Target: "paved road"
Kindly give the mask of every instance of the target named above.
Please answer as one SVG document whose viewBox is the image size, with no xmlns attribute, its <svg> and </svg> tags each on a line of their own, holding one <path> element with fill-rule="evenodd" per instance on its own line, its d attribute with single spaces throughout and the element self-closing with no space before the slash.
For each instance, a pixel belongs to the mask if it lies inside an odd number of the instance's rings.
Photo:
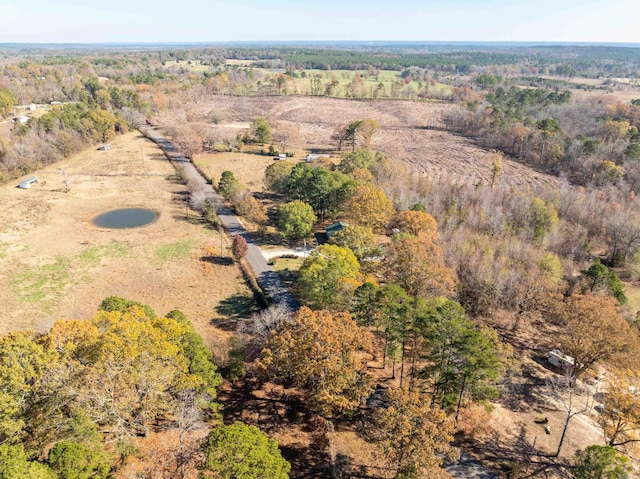
<svg viewBox="0 0 640 479">
<path fill-rule="evenodd" d="M 170 141 L 166 139 L 153 129 L 141 126 L 138 128 L 162 148 L 172 161 L 180 164 L 186 170 L 189 177 L 197 178 L 206 194 L 210 202 L 214 206 L 220 221 L 230 235 L 241 234 L 248 243 L 248 250 L 246 258 L 256 275 L 259 284 L 270 298 L 277 304 L 287 305 L 293 311 L 299 309 L 300 305 L 286 287 L 278 275 L 268 263 L 260 248 L 255 243 L 238 219 L 225 203 L 223 198 L 219 195 L 189 160 L 180 154 Z"/>
</svg>

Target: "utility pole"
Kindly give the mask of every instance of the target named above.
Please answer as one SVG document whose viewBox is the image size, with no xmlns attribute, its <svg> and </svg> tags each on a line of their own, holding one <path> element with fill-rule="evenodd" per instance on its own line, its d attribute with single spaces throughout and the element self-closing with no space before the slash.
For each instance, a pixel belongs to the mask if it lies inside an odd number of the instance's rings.
<svg viewBox="0 0 640 479">
<path fill-rule="evenodd" d="M 69 181 L 66 175 L 64 168 L 60 168 L 61 174 L 63 178 L 63 182 L 65 187 L 65 193 L 68 193 L 70 189 L 69 185 Z"/>
</svg>

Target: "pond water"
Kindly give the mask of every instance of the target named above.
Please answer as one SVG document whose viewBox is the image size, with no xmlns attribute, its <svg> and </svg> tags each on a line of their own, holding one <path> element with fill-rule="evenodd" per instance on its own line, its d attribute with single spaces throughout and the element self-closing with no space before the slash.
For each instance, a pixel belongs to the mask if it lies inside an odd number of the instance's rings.
<svg viewBox="0 0 640 479">
<path fill-rule="evenodd" d="M 99 227 L 113 229 L 118 229 L 131 228 L 143 226 L 153 222 L 157 218 L 157 214 L 154 211 L 142 208 L 123 208 L 125 209 L 120 209 L 109 211 L 95 217 L 92 221 L 93 224 Z"/>
</svg>

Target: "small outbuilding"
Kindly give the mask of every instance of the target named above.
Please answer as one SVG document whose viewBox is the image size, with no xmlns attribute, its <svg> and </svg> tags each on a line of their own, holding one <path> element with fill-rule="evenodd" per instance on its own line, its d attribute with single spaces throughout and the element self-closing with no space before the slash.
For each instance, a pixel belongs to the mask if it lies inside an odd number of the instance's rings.
<svg viewBox="0 0 640 479">
<path fill-rule="evenodd" d="M 27 189 L 32 187 L 33 185 L 38 183 L 38 179 L 37 177 L 33 177 L 26 180 L 22 182 L 17 186 L 22 189 Z"/>
<path fill-rule="evenodd" d="M 341 221 L 340 221 L 332 223 L 325 228 L 326 234 L 328 239 L 332 238 L 334 235 L 343 230 L 348 226 L 347 224 Z"/>
<path fill-rule="evenodd" d="M 101 145 L 98 149 L 98 150 L 103 151 L 109 150 L 111 149 L 111 145 L 107 143 L 108 144 Z"/>
</svg>

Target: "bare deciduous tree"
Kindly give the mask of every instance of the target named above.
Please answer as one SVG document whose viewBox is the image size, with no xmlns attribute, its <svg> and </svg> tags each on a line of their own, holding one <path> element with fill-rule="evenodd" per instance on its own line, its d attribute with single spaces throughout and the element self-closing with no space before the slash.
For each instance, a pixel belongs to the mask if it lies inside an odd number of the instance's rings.
<svg viewBox="0 0 640 479">
<path fill-rule="evenodd" d="M 292 318 L 292 314 L 288 306 L 275 304 L 270 306 L 270 307 L 257 313 L 252 316 L 252 327 L 253 333 L 264 342 L 273 332 L 278 330 L 283 323 L 290 322 Z"/>
</svg>

